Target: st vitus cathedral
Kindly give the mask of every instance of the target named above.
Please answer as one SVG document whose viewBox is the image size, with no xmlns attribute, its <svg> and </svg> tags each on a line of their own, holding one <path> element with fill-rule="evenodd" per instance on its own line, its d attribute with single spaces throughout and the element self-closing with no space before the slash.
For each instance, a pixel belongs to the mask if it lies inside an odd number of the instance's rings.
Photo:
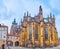
<svg viewBox="0 0 60 49">
<path fill-rule="evenodd" d="M 50 46 L 57 46 L 58 44 L 58 34 L 55 24 L 55 16 L 50 13 L 50 14 L 47 18 L 43 18 L 43 11 L 41 6 L 39 7 L 39 11 L 38 15 L 37 15 L 33 17 L 31 17 L 28 13 L 27 11 L 27 14 L 24 14 L 23 22 L 22 20 L 21 23 L 19 26 L 18 32 L 19 34 L 19 45 L 21 46 L 25 46 L 30 47 L 28 46 L 33 47 L 33 46 L 37 47 Z M 15 25 L 16 25 L 16 24 L 15 23 Z"/>
</svg>

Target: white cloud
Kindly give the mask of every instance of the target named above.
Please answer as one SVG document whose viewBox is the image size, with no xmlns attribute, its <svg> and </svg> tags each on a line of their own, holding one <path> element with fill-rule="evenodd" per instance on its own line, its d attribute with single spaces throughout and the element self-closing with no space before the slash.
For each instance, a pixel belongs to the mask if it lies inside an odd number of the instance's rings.
<svg viewBox="0 0 60 49">
<path fill-rule="evenodd" d="M 6 16 L 3 16 L 3 18 L 7 17 L 6 21 L 8 22 L 8 19 L 12 22 L 11 19 L 13 19 L 13 18 L 17 18 L 18 23 L 19 22 L 18 19 L 21 19 L 23 15 L 23 14 L 25 11 L 29 11 L 32 14 L 32 17 L 36 14 L 38 14 L 38 11 L 39 11 L 39 7 L 41 5 L 43 6 L 43 12 L 44 14 L 43 14 L 45 18 L 45 15 L 47 15 L 47 13 L 49 13 L 50 12 L 50 9 L 42 3 L 40 3 L 39 1 L 35 1 L 34 2 L 30 0 L 28 1 L 28 0 L 5 0 L 3 2 L 5 7 L 6 7 L 6 11 L 3 10 L 3 12 L 2 13 L 4 13 L 5 12 Z M 3 19 L 1 21 L 4 21 L 5 22 L 5 20 Z M 4 23 L 7 24 L 7 23 Z M 10 25 L 9 28 L 10 28 Z M 4 8 L 5 9 L 5 8 Z M 11 24 L 11 23 L 10 23 Z"/>
<path fill-rule="evenodd" d="M 20 19 L 24 17 L 23 16 L 24 12 L 29 11 L 30 14 L 31 12 L 32 17 L 36 14 L 37 15 L 39 10 L 39 6 L 42 5 L 43 11 L 43 16 L 46 17 L 47 17 L 47 15 L 51 12 L 53 12 L 50 10 L 57 9 L 60 11 L 59 5 L 60 6 L 58 2 L 60 1 L 58 0 L 49 0 L 51 8 L 47 6 L 45 6 L 47 5 L 43 3 L 45 2 L 40 2 L 40 0 L 39 1 L 35 0 L 36 1 L 30 0 L 3 0 L 3 6 L 4 7 L 0 8 L 0 14 L 3 14 L 1 15 L 0 16 L 1 19 L 0 20 L 1 22 L 0 23 L 4 23 L 4 24 L 8 25 L 8 26 L 10 30 L 11 24 L 14 18 L 16 18 L 18 23 L 19 23 Z M 58 32 L 60 32 L 58 28 L 59 27 L 60 29 L 59 24 L 60 24 L 59 21 L 60 20 L 59 17 L 60 15 L 58 15 L 57 15 L 56 17 L 57 21 L 56 19 L 57 24 L 56 22 L 57 25 L 56 25 Z M 57 17 L 57 16 L 58 16 L 58 20 Z M 59 33 L 59 35 L 60 35 L 60 34 Z"/>
</svg>

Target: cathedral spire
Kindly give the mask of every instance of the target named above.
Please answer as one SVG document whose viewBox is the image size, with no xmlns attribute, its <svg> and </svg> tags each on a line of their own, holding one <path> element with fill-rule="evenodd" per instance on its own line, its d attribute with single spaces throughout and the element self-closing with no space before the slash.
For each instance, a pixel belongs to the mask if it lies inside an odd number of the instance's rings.
<svg viewBox="0 0 60 49">
<path fill-rule="evenodd" d="M 24 13 L 24 20 L 26 17 L 26 13 Z"/>
<path fill-rule="evenodd" d="M 53 13 L 53 17 L 55 20 L 55 15 Z"/>
<path fill-rule="evenodd" d="M 52 18 L 52 13 L 50 13 L 50 18 Z"/>
<path fill-rule="evenodd" d="M 39 10 L 39 14 L 42 15 L 42 8 L 40 4 Z"/>
<path fill-rule="evenodd" d="M 22 17 L 21 19 L 21 24 L 22 22 Z"/>
<path fill-rule="evenodd" d="M 49 15 L 47 15 L 48 17 L 48 21 L 49 19 Z"/>
<path fill-rule="evenodd" d="M 28 15 L 28 10 L 27 12 L 27 17 Z"/>
<path fill-rule="evenodd" d="M 40 4 L 39 11 L 42 11 L 42 8 Z"/>
<path fill-rule="evenodd" d="M 39 11 L 39 15 L 40 21 L 43 21 L 43 13 L 42 15 L 43 11 L 42 13 L 42 8 L 40 4 Z"/>
<path fill-rule="evenodd" d="M 14 17 L 14 22 L 13 20 L 12 24 L 17 25 L 16 19 Z"/>
<path fill-rule="evenodd" d="M 49 22 L 49 15 L 47 15 L 48 17 L 48 24 Z"/>
<path fill-rule="evenodd" d="M 55 27 L 55 17 L 53 13 L 53 23 Z"/>
</svg>

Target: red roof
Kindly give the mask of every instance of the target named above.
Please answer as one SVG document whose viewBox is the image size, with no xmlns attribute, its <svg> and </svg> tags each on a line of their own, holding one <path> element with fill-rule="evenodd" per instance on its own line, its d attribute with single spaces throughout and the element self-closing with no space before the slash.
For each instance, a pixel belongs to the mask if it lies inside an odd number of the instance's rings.
<svg viewBox="0 0 60 49">
<path fill-rule="evenodd" d="M 9 34 L 6 36 L 15 36 L 19 37 L 19 35 L 17 34 Z"/>
</svg>

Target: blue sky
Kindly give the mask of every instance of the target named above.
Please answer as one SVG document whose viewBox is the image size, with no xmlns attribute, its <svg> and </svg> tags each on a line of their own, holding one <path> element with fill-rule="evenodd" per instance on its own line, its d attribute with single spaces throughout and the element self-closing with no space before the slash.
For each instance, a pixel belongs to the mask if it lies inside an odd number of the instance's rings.
<svg viewBox="0 0 60 49">
<path fill-rule="evenodd" d="M 35 14 L 36 16 L 38 14 L 39 6 L 42 5 L 43 11 L 43 17 L 47 17 L 47 16 L 50 12 L 55 15 L 56 21 L 56 25 L 59 37 L 60 37 L 60 21 L 59 23 L 60 19 L 60 0 L 0 0 L 0 23 L 3 24 L 4 24 L 10 27 L 8 28 L 10 29 L 13 19 L 16 18 L 18 25 L 20 22 L 21 18 L 23 18 L 24 12 L 30 11 L 28 12 L 30 13 L 33 18 Z"/>
</svg>

